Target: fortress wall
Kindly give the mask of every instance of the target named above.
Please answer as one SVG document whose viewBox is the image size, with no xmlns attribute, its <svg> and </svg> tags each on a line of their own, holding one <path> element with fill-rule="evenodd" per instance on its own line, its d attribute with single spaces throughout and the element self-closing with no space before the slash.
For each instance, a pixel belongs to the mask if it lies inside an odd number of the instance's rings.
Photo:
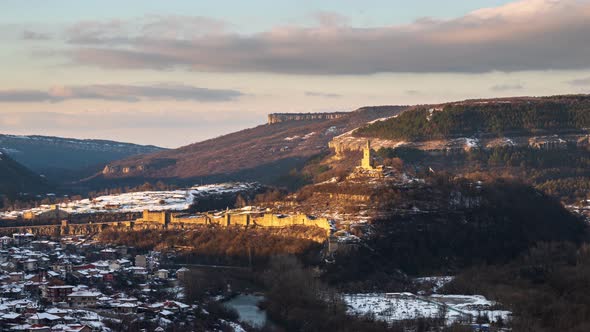
<svg viewBox="0 0 590 332">
<path fill-rule="evenodd" d="M 144 212 L 144 217 L 137 220 L 134 226 L 136 229 L 161 228 L 167 227 L 173 229 L 182 229 L 186 226 L 205 225 L 216 225 L 220 227 L 240 226 L 247 227 L 287 227 L 299 225 L 303 226 L 318 227 L 324 229 L 329 234 L 331 227 L 328 218 L 314 218 L 304 214 L 288 215 L 281 215 L 265 213 L 244 214 L 240 213 L 233 214 L 229 213 L 216 217 L 212 215 L 206 214 L 199 216 L 190 216 L 177 213 L 168 213 L 168 217 L 163 216 L 164 212 L 152 213 L 148 213 Z M 168 224 L 163 222 L 169 220 Z M 356 198 L 361 200 L 361 197 Z"/>
<path fill-rule="evenodd" d="M 119 228 L 126 229 L 131 228 L 134 222 L 130 221 L 124 221 L 120 222 L 101 223 L 83 224 L 73 224 L 65 223 L 54 225 L 27 226 L 13 227 L 0 227 L 0 234 L 9 236 L 14 233 L 30 233 L 37 236 L 48 237 L 56 237 L 70 235 L 86 235 L 94 233 L 99 233 L 109 228 Z"/>
<path fill-rule="evenodd" d="M 330 199 L 339 201 L 356 202 L 366 202 L 370 201 L 371 197 L 370 195 L 352 194 L 343 194 L 339 193 L 339 194 L 330 193 L 329 196 Z"/>
<path fill-rule="evenodd" d="M 250 223 L 250 215 L 248 214 L 233 214 L 235 215 L 230 214 L 226 214 L 227 225 L 229 225 L 248 226 Z"/>
<path fill-rule="evenodd" d="M 181 215 L 177 214 L 173 214 L 170 219 L 170 223 L 171 225 L 180 224 L 184 224 L 205 225 L 210 224 L 210 218 L 207 216 L 198 216 L 200 217 Z"/>
<path fill-rule="evenodd" d="M 145 222 L 163 224 L 167 224 L 170 219 L 170 213 L 169 213 L 165 211 L 154 211 L 144 210 L 143 213 L 142 218 L 137 220 L 137 222 Z"/>
<path fill-rule="evenodd" d="M 324 218 L 311 218 L 306 215 L 301 214 L 285 216 L 278 215 L 272 214 L 265 214 L 261 217 L 257 218 L 253 218 L 253 224 L 260 227 L 286 227 L 298 225 L 309 226 L 313 226 L 321 228 L 325 230 L 329 233 L 331 229 L 328 219 Z"/>
</svg>

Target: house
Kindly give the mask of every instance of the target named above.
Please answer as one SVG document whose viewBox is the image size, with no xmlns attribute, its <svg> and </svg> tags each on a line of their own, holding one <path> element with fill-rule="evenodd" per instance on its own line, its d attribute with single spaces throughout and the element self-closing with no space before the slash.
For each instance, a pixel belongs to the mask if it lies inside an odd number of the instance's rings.
<svg viewBox="0 0 590 332">
<path fill-rule="evenodd" d="M 62 317 L 44 312 L 40 313 L 36 313 L 30 316 L 26 319 L 26 322 L 33 325 L 47 325 L 51 326 L 63 321 Z"/>
<path fill-rule="evenodd" d="M 95 307 L 97 303 L 99 297 L 103 296 L 100 292 L 84 291 L 79 291 L 77 292 L 73 292 L 67 296 L 68 302 L 71 307 L 83 308 L 90 307 Z"/>
<path fill-rule="evenodd" d="M 29 244 L 33 241 L 34 237 L 34 235 L 30 233 L 14 233 L 13 236 L 13 241 L 14 245 L 19 246 L 24 246 Z"/>
<path fill-rule="evenodd" d="M 34 259 L 28 259 L 23 262 L 23 266 L 26 272 L 27 270 L 28 272 L 37 270 L 38 266 L 38 260 Z"/>
<path fill-rule="evenodd" d="M 135 266 L 145 268 L 147 268 L 147 257 L 144 255 L 136 255 L 135 260 Z"/>
<path fill-rule="evenodd" d="M 106 260 L 111 260 L 116 259 L 118 254 L 117 250 L 109 248 L 108 248 L 100 251 L 100 253 L 101 259 Z"/>
<path fill-rule="evenodd" d="M 187 276 L 190 271 L 190 270 L 184 267 L 179 269 L 176 272 L 176 277 L 179 281 L 183 281 L 185 280 Z"/>
<path fill-rule="evenodd" d="M 159 269 L 161 270 L 156 271 L 154 275 L 156 278 L 161 279 L 168 279 L 169 273 L 169 271 L 164 269 Z"/>
<path fill-rule="evenodd" d="M 138 305 L 134 303 L 116 303 L 112 305 L 112 306 L 115 312 L 121 314 L 132 314 L 137 312 Z"/>
<path fill-rule="evenodd" d="M 1 319 L 3 323 L 12 324 L 16 324 L 20 322 L 22 318 L 22 315 L 18 313 L 14 312 L 10 312 L 5 314 L 0 315 L 0 319 Z"/>
<path fill-rule="evenodd" d="M 24 276 L 25 278 L 24 272 L 12 272 L 9 274 L 10 282 L 14 283 L 18 283 L 19 282 L 24 281 Z"/>
<path fill-rule="evenodd" d="M 49 286 L 45 288 L 43 296 L 47 300 L 52 303 L 57 303 L 66 301 L 68 295 L 73 292 L 74 286 L 68 285 L 61 286 Z"/>
<path fill-rule="evenodd" d="M 76 324 L 70 324 L 66 325 L 56 325 L 51 328 L 51 332 L 90 332 L 93 330 L 89 326 Z"/>
<path fill-rule="evenodd" d="M 63 309 L 55 308 L 51 308 L 45 311 L 48 313 L 57 316 L 62 317 L 62 318 L 68 314 L 68 311 Z"/>
<path fill-rule="evenodd" d="M 12 245 L 12 238 L 7 236 L 3 236 L 1 237 L 0 238 L 0 247 L 4 249 L 5 248 L 7 248 Z"/>
</svg>

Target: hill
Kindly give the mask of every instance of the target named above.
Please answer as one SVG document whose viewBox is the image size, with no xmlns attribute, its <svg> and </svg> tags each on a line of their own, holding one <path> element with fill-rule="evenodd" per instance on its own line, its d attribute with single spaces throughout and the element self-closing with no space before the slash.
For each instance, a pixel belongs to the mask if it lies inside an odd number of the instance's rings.
<svg viewBox="0 0 590 332">
<path fill-rule="evenodd" d="M 134 155 L 159 151 L 164 149 L 153 146 L 146 146 L 105 140 L 83 139 L 77 139 L 43 136 L 30 136 L 4 135 L 0 134 L 0 148 L 10 155 L 13 159 L 40 174 L 46 175 L 48 179 L 58 182 L 68 179 L 74 179 L 78 176 L 88 176 L 103 168 L 106 163 Z"/>
<path fill-rule="evenodd" d="M 355 131 L 354 135 L 358 137 L 372 137 L 384 139 L 421 141 L 474 136 L 492 137 L 545 135 L 559 133 L 571 133 L 580 131 L 590 126 L 590 95 L 572 95 L 568 96 L 508 98 L 501 99 L 474 100 L 437 105 L 415 107 L 412 112 L 406 112 L 394 119 L 372 123 Z"/>
<path fill-rule="evenodd" d="M 157 180 L 175 181 L 192 184 L 196 181 L 256 180 L 266 182 L 278 177 L 301 165 L 312 156 L 328 151 L 328 142 L 335 136 L 360 126 L 369 121 L 398 114 L 406 107 L 400 106 L 381 106 L 379 107 L 366 107 L 333 119 L 320 118 L 309 120 L 287 121 L 264 125 L 215 138 L 176 149 L 145 155 L 132 157 L 111 163 L 99 174 L 86 182 L 137 183 L 147 180 Z"/>
<path fill-rule="evenodd" d="M 50 188 L 45 179 L 25 167 L 14 160 L 4 153 L 0 151 L 0 195 L 7 195 L 12 196 L 18 193 L 39 193 Z"/>
<path fill-rule="evenodd" d="M 586 239 L 588 225 L 583 219 L 567 211 L 559 201 L 521 183 L 501 180 L 492 181 L 478 184 L 459 178 L 428 177 L 424 184 L 401 187 L 395 185 L 388 189 L 384 187 L 372 202 L 377 205 L 376 200 L 386 200 L 390 207 L 382 206 L 379 214 L 369 222 L 370 226 L 356 226 L 357 230 L 366 227 L 360 236 L 364 245 L 339 253 L 330 275 L 339 280 L 348 278 L 368 281 L 372 273 L 394 273 L 398 268 L 409 274 L 452 273 L 463 268 L 489 264 L 504 264 L 541 242 L 567 241 L 578 244 Z"/>
</svg>

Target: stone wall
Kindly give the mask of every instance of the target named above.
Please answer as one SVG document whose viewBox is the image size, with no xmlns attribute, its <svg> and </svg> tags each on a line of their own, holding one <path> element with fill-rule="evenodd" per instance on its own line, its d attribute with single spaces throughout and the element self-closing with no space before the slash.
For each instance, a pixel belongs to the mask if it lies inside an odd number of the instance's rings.
<svg viewBox="0 0 590 332">
<path fill-rule="evenodd" d="M 154 211 L 144 210 L 143 213 L 142 218 L 135 220 L 139 223 L 144 222 L 155 223 L 164 225 L 169 223 L 171 215 L 168 212 L 164 211 Z"/>
<path fill-rule="evenodd" d="M 225 213 L 220 215 L 206 214 L 192 216 L 176 212 L 156 211 L 144 211 L 142 217 L 134 221 L 127 221 L 96 223 L 73 224 L 64 220 L 61 224 L 32 226 L 0 227 L 0 235 L 10 235 L 14 233 L 30 233 L 38 236 L 55 237 L 73 235 L 87 235 L 96 234 L 110 228 L 142 230 L 140 229 L 182 229 L 202 225 L 214 225 L 220 227 L 238 226 L 243 227 L 273 227 L 277 228 L 295 226 L 319 227 L 325 230 L 327 237 L 330 233 L 331 227 L 329 220 L 325 218 L 317 218 L 303 214 L 287 215 L 281 215 L 265 213 Z"/>
<path fill-rule="evenodd" d="M 148 218 L 148 216 L 155 216 L 154 212 L 144 212 L 144 218 L 136 220 L 135 228 L 152 226 L 157 227 L 167 227 L 173 229 L 180 229 L 198 225 L 214 225 L 222 227 L 236 226 L 251 227 L 288 227 L 297 225 L 323 228 L 329 235 L 331 228 L 330 221 L 326 218 L 317 218 L 303 214 L 287 215 L 281 215 L 265 213 L 227 213 L 220 215 L 207 214 L 195 215 L 184 215 L 179 213 L 161 212 L 168 215 L 169 222 L 163 224 L 161 220 L 167 220 L 160 215 L 159 217 Z"/>
<path fill-rule="evenodd" d="M 61 224 L 51 225 L 28 226 L 10 227 L 0 227 L 0 234 L 9 236 L 15 233 L 30 233 L 37 236 L 50 237 L 55 237 L 73 235 L 87 235 L 101 232 L 108 228 L 122 228 L 127 229 L 133 226 L 133 221 L 123 221 L 121 222 L 99 223 L 77 224 L 71 224 L 63 221 Z"/>
</svg>

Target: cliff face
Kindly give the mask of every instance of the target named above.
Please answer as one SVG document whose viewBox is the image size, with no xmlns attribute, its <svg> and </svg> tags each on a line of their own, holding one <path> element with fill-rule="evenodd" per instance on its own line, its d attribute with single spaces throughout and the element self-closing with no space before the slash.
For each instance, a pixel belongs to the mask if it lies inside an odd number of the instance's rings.
<svg viewBox="0 0 590 332">
<path fill-rule="evenodd" d="M 337 119 L 343 117 L 350 112 L 332 112 L 330 113 L 273 113 L 268 115 L 268 124 L 272 124 L 290 121 L 302 121 L 325 120 L 330 120 Z"/>
<path fill-rule="evenodd" d="M 418 141 L 393 140 L 371 137 L 371 145 L 373 150 L 378 150 L 381 148 L 409 148 L 432 152 L 452 152 L 469 151 L 473 149 L 487 149 L 499 147 L 529 147 L 535 149 L 550 150 L 565 149 L 569 145 L 575 145 L 579 147 L 588 147 L 590 144 L 590 133 L 580 133 L 578 134 L 538 136 L 508 136 L 500 138 L 482 137 L 462 137 L 445 139 Z M 347 151 L 362 151 L 366 144 L 367 138 L 354 136 L 351 131 L 332 139 L 328 144 L 330 148 L 340 157 Z"/>
</svg>

